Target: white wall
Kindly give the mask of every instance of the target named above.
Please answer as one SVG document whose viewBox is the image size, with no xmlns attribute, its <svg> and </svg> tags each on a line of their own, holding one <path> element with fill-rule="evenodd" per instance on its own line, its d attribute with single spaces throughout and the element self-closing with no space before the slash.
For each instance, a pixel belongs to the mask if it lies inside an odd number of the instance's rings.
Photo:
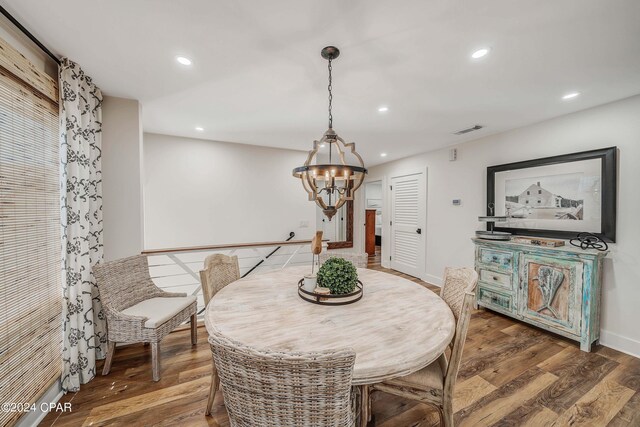
<svg viewBox="0 0 640 427">
<path fill-rule="evenodd" d="M 143 232 L 142 159 L 142 137 L 141 104 L 136 100 L 104 96 L 102 111 L 103 126 L 102 145 L 102 174 L 104 238 L 104 260 L 112 260 L 138 254 L 143 250 Z"/>
<path fill-rule="evenodd" d="M 434 151 L 373 167 L 369 170 L 368 181 L 387 179 L 406 170 L 428 169 L 426 252 L 426 268 L 424 279 L 439 285 L 444 266 L 473 265 L 474 247 L 470 239 L 481 226 L 476 217 L 486 212 L 486 170 L 488 166 L 613 146 L 619 147 L 617 243 L 611 245 L 611 252 L 605 262 L 601 340 L 603 344 L 640 356 L 640 312 L 637 307 L 640 300 L 640 196 L 637 191 L 640 184 L 640 95 L 627 99 L 561 117 L 515 130 L 458 145 L 458 161 L 448 161 L 448 149 Z M 385 195 L 383 236 L 388 233 L 388 186 L 384 185 Z M 383 238 L 382 261 L 388 264 L 389 241 Z M 362 226 L 355 225 L 356 241 L 362 242 Z M 362 225 L 363 198 L 359 198 L 358 217 Z M 451 201 L 456 198 L 462 199 L 462 206 L 453 206 Z"/>
<path fill-rule="evenodd" d="M 185 246 L 285 240 L 291 230 L 296 233 L 295 239 L 309 239 L 315 232 L 315 203 L 308 201 L 300 181 L 292 176 L 291 170 L 305 161 L 305 152 L 144 133 L 144 164 L 145 248 L 150 249 Z M 303 222 L 308 224 L 301 228 Z"/>
<path fill-rule="evenodd" d="M 379 182 L 368 182 L 368 183 L 364 185 L 365 195 L 366 195 L 366 199 L 381 199 L 382 197 L 382 183 L 378 181 Z"/>
</svg>

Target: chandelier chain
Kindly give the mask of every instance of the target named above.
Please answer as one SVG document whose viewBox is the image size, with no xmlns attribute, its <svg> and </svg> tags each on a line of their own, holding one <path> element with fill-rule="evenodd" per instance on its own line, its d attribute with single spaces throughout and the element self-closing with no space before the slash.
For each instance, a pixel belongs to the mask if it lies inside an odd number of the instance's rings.
<svg viewBox="0 0 640 427">
<path fill-rule="evenodd" d="M 332 124 L 333 120 L 332 113 L 332 60 L 330 57 L 328 60 L 328 70 L 329 74 L 328 85 L 328 94 L 329 92 L 328 101 L 329 101 L 328 106 L 329 120 L 328 122 L 329 126 L 328 126 L 331 130 L 332 128 Z"/>
</svg>

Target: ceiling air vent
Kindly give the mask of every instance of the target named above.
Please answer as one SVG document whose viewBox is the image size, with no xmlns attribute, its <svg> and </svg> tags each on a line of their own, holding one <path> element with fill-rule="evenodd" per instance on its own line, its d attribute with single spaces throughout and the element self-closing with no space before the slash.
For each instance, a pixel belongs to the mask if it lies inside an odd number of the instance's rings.
<svg viewBox="0 0 640 427">
<path fill-rule="evenodd" d="M 462 135 L 471 132 L 479 130 L 483 128 L 483 126 L 479 125 L 478 125 L 473 126 L 473 127 L 461 130 L 454 133 L 456 135 Z"/>
</svg>

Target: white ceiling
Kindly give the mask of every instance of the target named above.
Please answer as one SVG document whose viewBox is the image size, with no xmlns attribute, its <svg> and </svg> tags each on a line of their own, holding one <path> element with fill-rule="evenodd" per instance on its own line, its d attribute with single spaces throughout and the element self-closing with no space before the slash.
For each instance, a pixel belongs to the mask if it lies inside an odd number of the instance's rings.
<svg viewBox="0 0 640 427">
<path fill-rule="evenodd" d="M 341 136 L 357 145 L 367 164 L 371 165 L 526 125 L 640 93 L 640 0 L 479 0 L 398 0 L 394 1 L 346 0 L 134 0 L 87 1 L 83 0 L 0 0 L 2 4 L 51 49 L 78 62 L 107 94 L 141 100 L 145 131 L 209 139 L 306 150 L 326 130 L 326 62 L 318 55 L 324 45 L 337 45 L 343 53 L 334 64 L 334 126 Z M 486 125 L 484 130 L 458 137 L 451 133 L 476 124 Z M 493 50 L 485 59 L 471 60 L 470 53 L 487 45 Z M 175 55 L 185 55 L 194 61 L 189 69 L 176 63 Z M 560 100 L 562 95 L 577 90 L 583 95 L 569 102 Z M 380 104 L 390 107 L 386 115 L 376 112 Z M 205 132 L 196 132 L 195 126 L 204 126 Z M 383 160 L 378 154 L 388 152 Z"/>
</svg>

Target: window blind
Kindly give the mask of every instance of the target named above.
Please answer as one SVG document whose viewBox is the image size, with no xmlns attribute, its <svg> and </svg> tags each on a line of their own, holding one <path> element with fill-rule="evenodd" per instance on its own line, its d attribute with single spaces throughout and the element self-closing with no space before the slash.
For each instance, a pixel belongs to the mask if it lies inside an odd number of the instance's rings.
<svg viewBox="0 0 640 427">
<path fill-rule="evenodd" d="M 0 66 L 0 402 L 34 403 L 60 375 L 62 367 L 61 354 L 62 342 L 61 321 L 62 282 L 61 253 L 58 108 L 56 102 L 27 83 L 24 78 Z M 11 425 L 23 414 L 19 412 L 0 411 L 0 425 Z"/>
</svg>

